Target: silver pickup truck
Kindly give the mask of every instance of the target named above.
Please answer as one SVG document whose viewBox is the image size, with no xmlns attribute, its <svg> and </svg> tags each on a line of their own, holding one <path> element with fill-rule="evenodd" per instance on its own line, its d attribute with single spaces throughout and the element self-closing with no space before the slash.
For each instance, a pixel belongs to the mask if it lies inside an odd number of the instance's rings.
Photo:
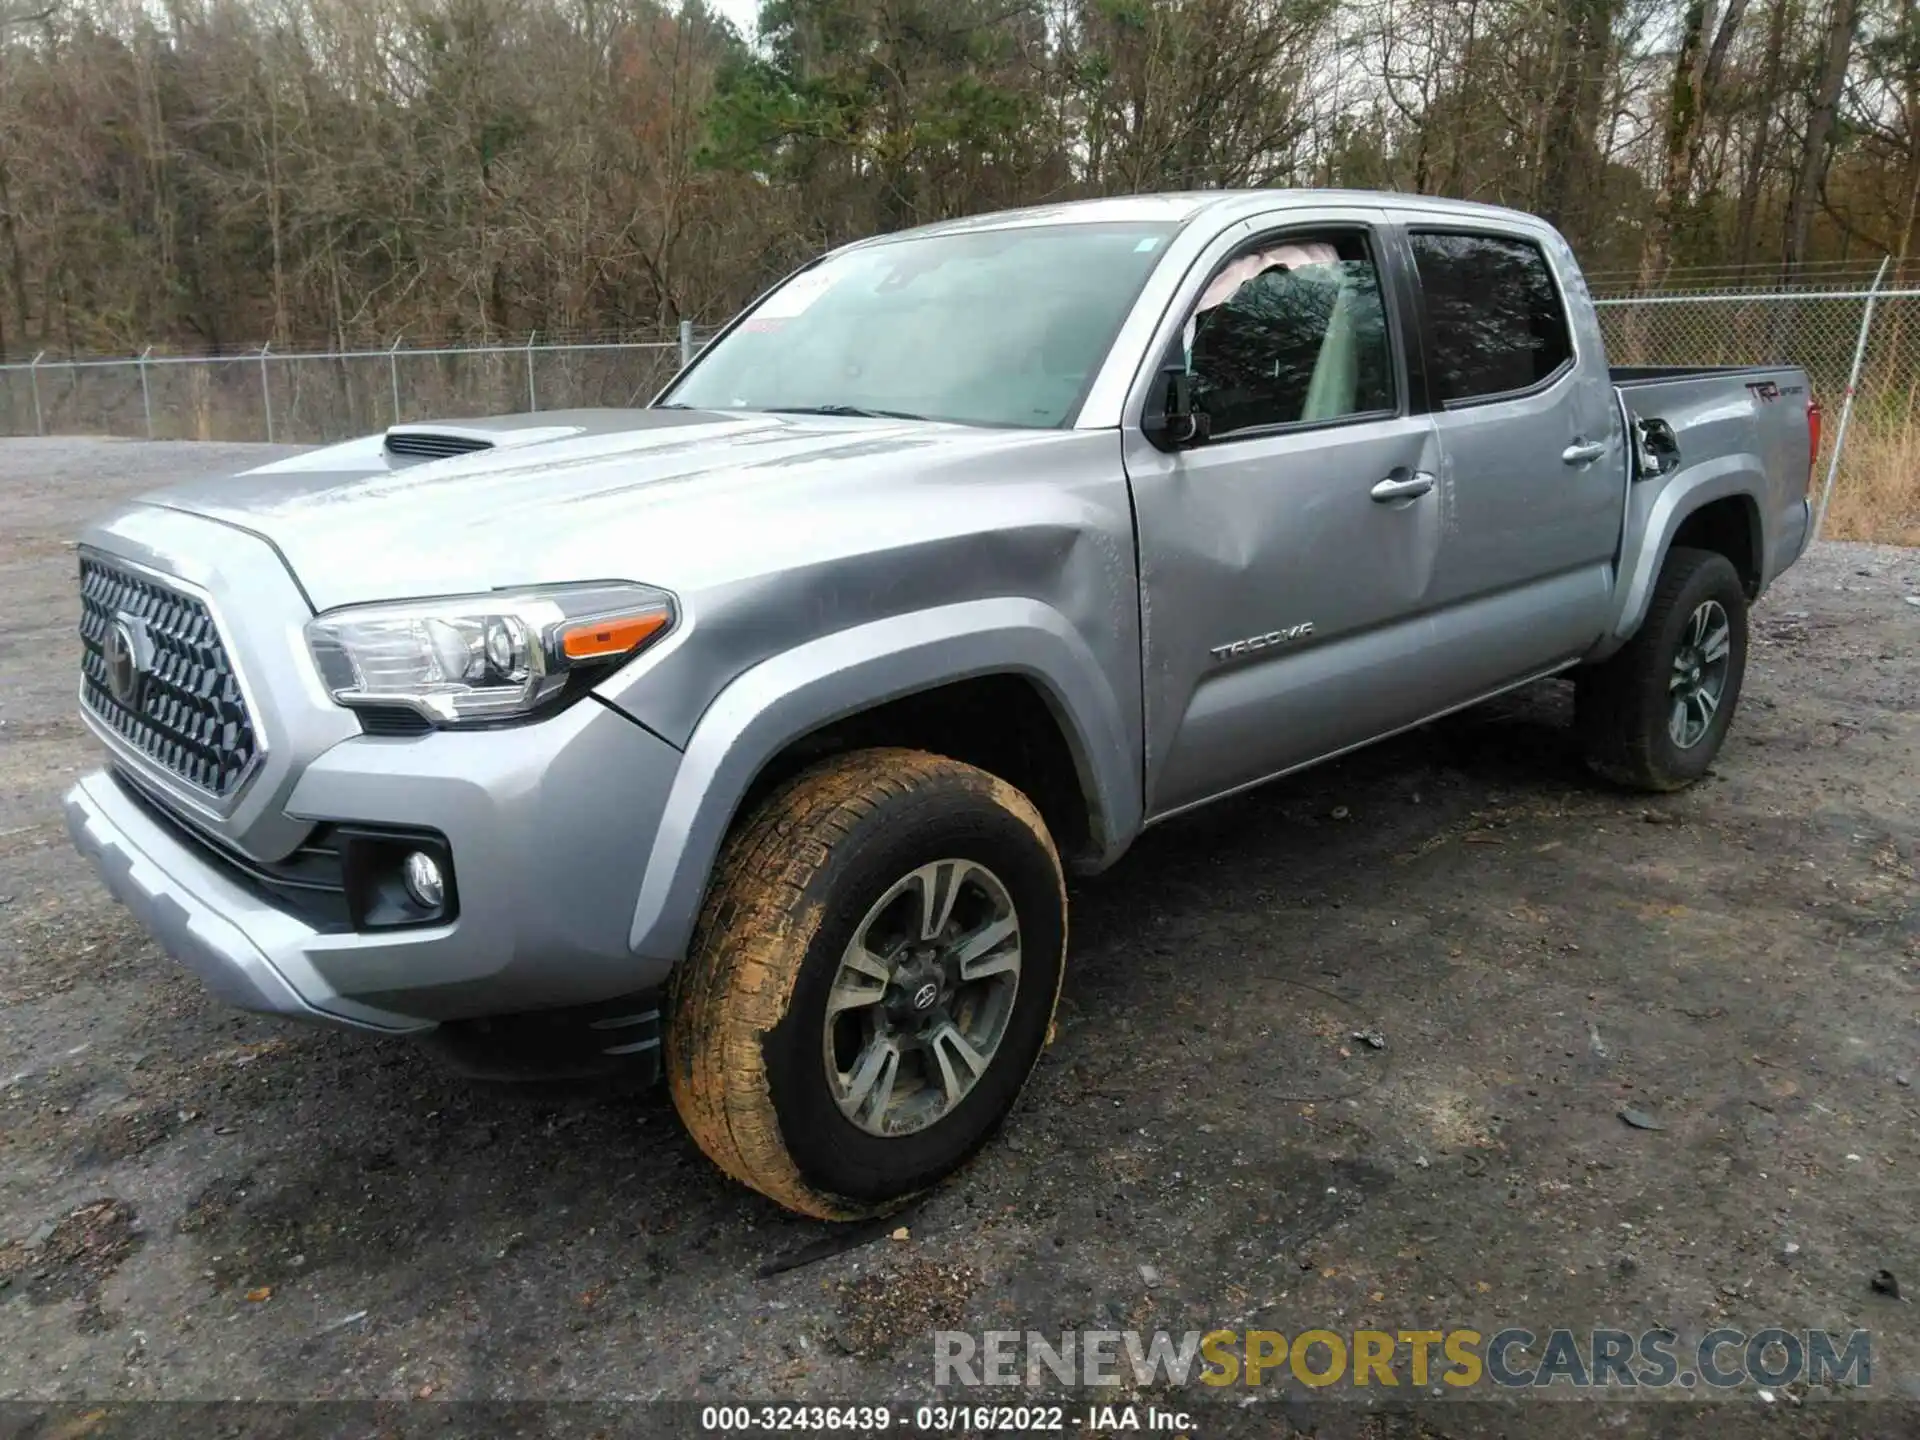
<svg viewBox="0 0 1920 1440">
<path fill-rule="evenodd" d="M 1805 546 L 1818 413 L 1802 370 L 1610 371 L 1582 273 L 1556 231 L 1522 213 L 1408 196 L 1299 191 L 1133 197 L 982 216 L 849 245 L 798 272 L 746 310 L 648 407 L 414 425 L 151 496 L 92 525 L 80 542 L 82 712 L 108 757 L 65 798 L 71 832 L 117 898 L 220 996 L 252 1010 L 422 1038 L 485 1073 L 655 1065 L 698 1143 L 728 1173 L 798 1211 L 832 1218 L 874 1213 L 953 1171 L 1005 1117 L 1048 1035 L 1066 952 L 1066 871 L 1110 867 L 1144 827 L 1545 676 L 1570 675 L 1592 768 L 1616 784 L 1667 791 L 1703 776 L 1730 726 L 1747 656 L 1747 607 Z"/>
</svg>

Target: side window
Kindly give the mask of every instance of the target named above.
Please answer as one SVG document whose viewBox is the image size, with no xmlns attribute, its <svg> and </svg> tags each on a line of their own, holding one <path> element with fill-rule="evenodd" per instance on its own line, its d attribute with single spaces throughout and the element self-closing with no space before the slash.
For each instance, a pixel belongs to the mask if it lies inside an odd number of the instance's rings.
<svg viewBox="0 0 1920 1440">
<path fill-rule="evenodd" d="M 1524 240 L 1461 234 L 1415 233 L 1410 238 L 1425 304 L 1430 389 L 1437 403 L 1522 391 L 1549 377 L 1572 357 L 1572 347 L 1565 313 L 1545 257 L 1537 246 Z"/>
<path fill-rule="evenodd" d="M 1391 410 L 1395 403 L 1391 349 L 1379 278 L 1364 241 L 1356 236 L 1335 239 L 1268 243 L 1229 262 L 1209 284 L 1187 322 L 1183 338 L 1196 408 L 1206 413 L 1214 437 L 1250 428 L 1318 421 Z"/>
</svg>

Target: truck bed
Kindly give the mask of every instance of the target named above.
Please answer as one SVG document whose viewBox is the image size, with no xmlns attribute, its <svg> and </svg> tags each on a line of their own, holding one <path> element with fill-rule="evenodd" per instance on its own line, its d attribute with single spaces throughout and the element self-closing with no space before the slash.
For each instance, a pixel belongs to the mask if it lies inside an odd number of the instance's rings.
<svg viewBox="0 0 1920 1440">
<path fill-rule="evenodd" d="M 1809 415 L 1813 396 L 1805 370 L 1792 366 L 1610 366 L 1635 452 L 1627 496 L 1626 534 L 1667 533 L 1675 516 L 1697 512 L 1710 518 L 1694 522 L 1731 528 L 1750 558 L 1742 568 L 1750 593 L 1756 595 L 1805 548 L 1810 526 L 1809 490 L 1812 448 Z M 1645 465 L 1639 452 L 1643 422 L 1664 423 L 1678 456 L 1664 467 Z M 1626 589 L 1651 585 L 1653 572 L 1623 574 Z"/>
<path fill-rule="evenodd" d="M 1768 375 L 1792 367 L 1766 365 L 1690 366 L 1671 365 L 1667 366 L 1609 366 L 1609 375 L 1616 388 L 1626 389 L 1664 381 L 1728 377 L 1747 374 Z"/>
</svg>

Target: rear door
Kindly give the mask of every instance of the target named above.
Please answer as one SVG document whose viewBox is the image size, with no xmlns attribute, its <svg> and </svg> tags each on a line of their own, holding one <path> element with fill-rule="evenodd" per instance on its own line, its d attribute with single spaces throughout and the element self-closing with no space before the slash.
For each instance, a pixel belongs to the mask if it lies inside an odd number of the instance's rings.
<svg viewBox="0 0 1920 1440">
<path fill-rule="evenodd" d="M 1440 640 L 1454 648 L 1437 702 L 1458 702 L 1573 659 L 1605 629 L 1625 495 L 1626 460 L 1620 419 L 1589 300 L 1570 253 L 1551 230 L 1497 217 L 1465 223 L 1450 215 L 1445 222 L 1409 219 L 1403 235 L 1416 285 L 1427 383 L 1441 456 L 1438 494 L 1444 528 L 1430 603 L 1449 617 Z"/>
</svg>

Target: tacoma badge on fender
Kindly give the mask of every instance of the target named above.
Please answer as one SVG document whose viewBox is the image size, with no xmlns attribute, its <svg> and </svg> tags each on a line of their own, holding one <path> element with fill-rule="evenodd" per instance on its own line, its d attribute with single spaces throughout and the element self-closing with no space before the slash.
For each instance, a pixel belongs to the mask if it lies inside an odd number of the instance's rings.
<svg viewBox="0 0 1920 1440">
<path fill-rule="evenodd" d="M 1212 648 L 1209 652 L 1216 661 L 1222 661 L 1308 637 L 1313 633 L 1313 622 L 1309 621 L 1265 633 Z"/>
</svg>

